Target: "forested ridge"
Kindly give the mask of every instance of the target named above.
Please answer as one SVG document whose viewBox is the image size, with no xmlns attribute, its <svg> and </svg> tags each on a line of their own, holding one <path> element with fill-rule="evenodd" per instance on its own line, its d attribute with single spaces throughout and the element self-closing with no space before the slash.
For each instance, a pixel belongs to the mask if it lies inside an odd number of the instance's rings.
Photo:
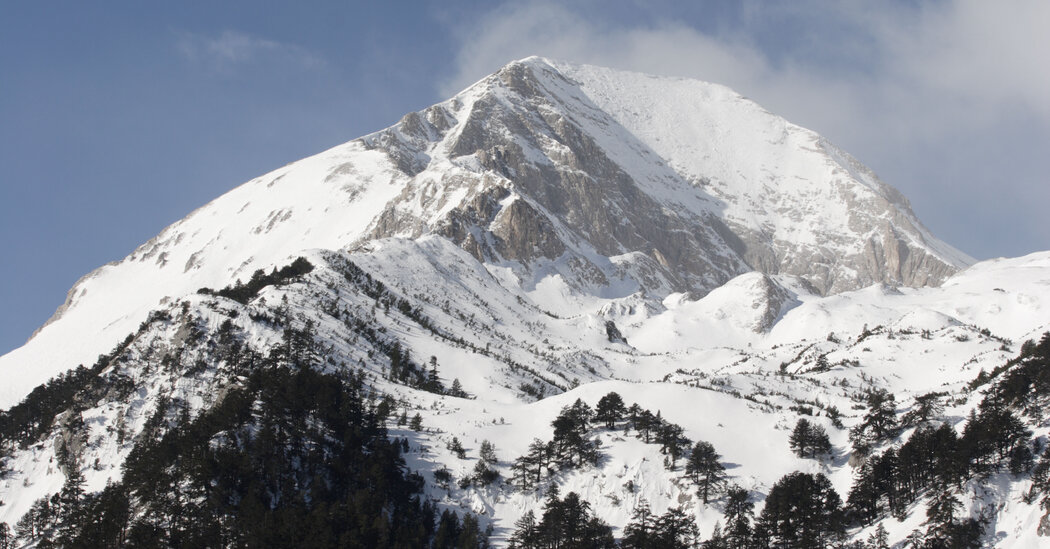
<svg viewBox="0 0 1050 549">
<path fill-rule="evenodd" d="M 290 284 L 313 268 L 302 258 L 290 266 L 208 294 L 226 321 L 209 324 L 190 314 L 153 313 L 136 332 L 89 368 L 77 368 L 32 391 L 20 404 L 0 413 L 0 447 L 6 455 L 58 433 L 56 459 L 67 480 L 61 490 L 40 498 L 15 525 L 0 524 L 0 549 L 32 543 L 40 547 L 487 547 L 491 520 L 441 506 L 427 498 L 426 470 L 410 471 L 403 458 L 411 443 L 387 432 L 394 423 L 422 432 L 418 413 L 409 421 L 406 407 L 375 387 L 378 381 L 449 397 L 470 398 L 456 379 L 447 390 L 439 377 L 436 357 L 426 366 L 417 364 L 398 340 L 363 316 L 333 311 L 334 316 L 372 347 L 369 358 L 383 365 L 370 371 L 334 360 L 312 321 L 290 315 L 285 304 L 250 309 L 251 321 L 266 325 L 281 337 L 264 349 L 253 347 L 233 321 L 239 309 L 224 304 L 252 304 L 265 286 Z M 833 447 L 823 425 L 799 416 L 784 451 L 817 463 L 848 455 L 856 464 L 850 491 L 839 494 L 823 474 L 795 471 L 782 475 L 764 494 L 737 486 L 722 457 L 713 443 L 688 438 L 685 428 L 612 391 L 596 401 L 574 400 L 550 422 L 549 439 L 534 439 L 525 452 L 501 463 L 487 440 L 472 473 L 457 479 L 446 469 L 429 471 L 439 489 L 497 487 L 543 499 L 541 511 L 529 511 L 498 535 L 514 548 L 648 547 L 760 548 L 885 547 L 885 531 L 856 542 L 854 533 L 889 517 L 902 518 L 924 504 L 926 520 L 908 539 L 909 548 L 978 547 L 987 537 L 988 517 L 962 513 L 965 491 L 999 474 L 1032 481 L 1024 498 L 1050 512 L 1050 452 L 1029 427 L 1044 421 L 1050 396 L 1050 334 L 1022 345 L 1019 355 L 989 372 L 981 372 L 970 385 L 972 413 L 955 424 L 942 413 L 951 395 L 933 392 L 918 396 L 903 414 L 894 394 L 874 387 L 863 392 L 847 447 Z M 605 454 L 600 435 L 616 433 L 658 448 L 667 475 L 685 481 L 701 506 L 716 506 L 724 518 L 705 539 L 689 508 L 672 505 L 659 515 L 643 500 L 633 507 L 630 521 L 618 531 L 597 516 L 594 503 L 571 491 L 563 495 L 558 483 L 567 474 L 599 467 Z M 146 371 L 182 380 L 207 372 L 222 380 L 214 402 L 198 410 L 181 399 L 161 399 L 130 444 L 120 480 L 88 493 L 77 448 L 84 427 L 80 412 L 103 400 L 122 401 L 137 388 L 124 367 L 141 362 Z M 392 309 L 426 330 L 436 330 L 424 313 L 351 264 L 340 273 L 374 301 L 373 308 Z M 137 356 L 128 349 L 154 325 L 179 325 L 180 346 L 155 357 Z M 462 460 L 467 454 L 457 437 L 446 447 Z M 125 427 L 118 425 L 116 436 L 124 443 Z"/>
</svg>

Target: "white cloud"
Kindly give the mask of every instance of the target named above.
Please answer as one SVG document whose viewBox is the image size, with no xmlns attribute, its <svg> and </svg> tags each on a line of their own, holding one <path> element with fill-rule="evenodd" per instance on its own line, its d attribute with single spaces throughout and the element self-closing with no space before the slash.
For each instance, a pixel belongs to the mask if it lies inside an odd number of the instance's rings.
<svg viewBox="0 0 1050 549">
<path fill-rule="evenodd" d="M 787 3 L 743 2 L 736 17 L 712 26 L 718 32 L 703 32 L 673 20 L 626 21 L 605 19 L 600 8 L 574 9 L 545 2 L 513 3 L 493 10 L 461 31 L 455 72 L 441 87 L 447 97 L 513 59 L 535 55 L 651 73 L 692 77 L 727 85 L 791 120 L 823 133 L 870 164 L 911 197 L 921 217 L 948 240 L 977 255 L 994 255 L 1009 245 L 980 239 L 1009 238 L 1012 231 L 1033 241 L 1011 249 L 1045 249 L 1050 223 L 1029 204 L 1050 201 L 1050 187 L 1044 174 L 1050 170 L 1050 159 L 1020 162 L 1010 157 L 996 158 L 997 169 L 988 169 L 986 155 L 992 149 L 1028 157 L 1050 151 L 1050 72 L 1046 68 L 1050 37 L 1043 27 L 1050 18 L 1050 2 L 1031 0 L 1000 2 L 961 0 L 921 4 L 855 3 L 829 4 L 812 0 Z M 993 199 L 1001 211 L 1014 213 L 1017 219 L 984 220 L 1004 224 L 999 234 L 958 218 L 979 216 Z M 944 193 L 952 193 L 956 212 L 939 207 Z M 930 163 L 952 162 L 939 171 Z M 1017 147 L 1003 147 L 1004 139 Z"/>
<path fill-rule="evenodd" d="M 273 62 L 310 69 L 325 65 L 323 59 L 301 46 L 266 39 L 233 30 L 226 30 L 214 36 L 192 33 L 183 33 L 178 36 L 177 48 L 187 59 L 204 64 L 213 69 L 224 71 L 243 65 L 256 62 Z"/>
</svg>

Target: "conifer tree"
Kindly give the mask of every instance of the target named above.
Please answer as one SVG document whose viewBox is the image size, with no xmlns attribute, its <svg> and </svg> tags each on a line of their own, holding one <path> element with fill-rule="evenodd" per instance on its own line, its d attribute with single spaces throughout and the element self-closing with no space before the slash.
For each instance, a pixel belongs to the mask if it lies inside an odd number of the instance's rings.
<svg viewBox="0 0 1050 549">
<path fill-rule="evenodd" d="M 898 427 L 895 414 L 896 410 L 896 404 L 895 397 L 885 389 L 870 389 L 865 397 L 865 404 L 867 411 L 861 423 L 851 430 L 850 439 L 855 449 L 864 455 L 876 444 L 896 435 Z"/>
<path fill-rule="evenodd" d="M 610 392 L 600 399 L 595 409 L 595 420 L 604 424 L 606 428 L 612 429 L 617 421 L 623 420 L 626 409 L 621 396 L 615 392 Z"/>
<path fill-rule="evenodd" d="M 487 464 L 491 465 L 495 465 L 498 461 L 495 451 L 494 445 L 488 440 L 483 440 L 480 447 L 479 454 L 480 459 Z"/>
<path fill-rule="evenodd" d="M 724 515 L 726 520 L 726 526 L 724 532 L 726 543 L 728 549 L 741 549 L 746 548 L 752 535 L 752 529 L 751 522 L 754 516 L 754 504 L 751 500 L 748 491 L 735 485 L 727 489 Z"/>
<path fill-rule="evenodd" d="M 646 498 L 641 498 L 634 509 L 631 520 L 624 528 L 624 536 L 621 542 L 621 549 L 642 549 L 655 548 L 657 541 L 655 534 L 657 516 L 653 514 Z"/>
<path fill-rule="evenodd" d="M 558 416 L 551 424 L 554 429 L 552 445 L 554 459 L 559 465 L 567 467 L 577 467 L 586 464 L 596 464 L 599 456 L 597 441 L 587 439 L 589 424 L 593 414 L 589 406 L 578 398 L 573 405 L 563 408 Z"/>
<path fill-rule="evenodd" d="M 815 549 L 827 547 L 843 535 L 844 523 L 840 499 L 828 479 L 822 474 L 796 472 L 784 476 L 774 484 L 767 497 L 765 506 L 759 519 L 759 527 L 776 547 L 790 547 L 800 549 Z"/>
<path fill-rule="evenodd" d="M 703 503 L 708 503 L 710 497 L 716 493 L 725 479 L 725 467 L 719 462 L 720 456 L 711 444 L 705 441 L 700 441 L 695 444 L 686 462 L 686 474 L 698 488 L 698 494 L 702 499 Z"/>
<path fill-rule="evenodd" d="M 831 453 L 831 445 L 826 430 L 821 426 L 810 422 L 804 418 L 800 418 L 797 422 L 789 439 L 790 446 L 796 455 L 803 458 L 815 458 Z"/>
<path fill-rule="evenodd" d="M 875 532 L 870 535 L 865 546 L 865 549 L 889 549 L 889 538 L 888 533 L 881 522 L 877 527 Z"/>
<path fill-rule="evenodd" d="M 466 451 L 462 444 L 457 437 L 454 436 L 447 446 L 447 449 L 454 453 L 458 459 L 466 459 Z"/>
</svg>

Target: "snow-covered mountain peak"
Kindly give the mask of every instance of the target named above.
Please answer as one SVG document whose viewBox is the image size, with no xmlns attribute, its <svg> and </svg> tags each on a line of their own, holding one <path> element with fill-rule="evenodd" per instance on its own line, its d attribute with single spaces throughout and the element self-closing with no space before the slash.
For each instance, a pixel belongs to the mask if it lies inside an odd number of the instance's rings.
<svg viewBox="0 0 1050 549">
<path fill-rule="evenodd" d="M 929 491 L 921 487 L 892 515 L 849 494 L 870 462 L 930 425 L 965 434 L 964 418 L 985 406 L 974 388 L 1039 355 L 1033 342 L 1050 328 L 1050 252 L 977 264 L 924 230 L 903 196 L 842 150 L 724 87 L 688 79 L 660 77 L 531 57 L 512 63 L 444 102 L 402 117 L 396 124 L 253 179 L 193 212 L 124 258 L 80 279 L 63 308 L 25 346 L 0 358 L 0 407 L 29 403 L 1 412 L 0 520 L 14 525 L 23 539 L 56 530 L 33 510 L 74 493 L 64 488 L 78 471 L 89 494 L 121 482 L 135 494 L 125 504 L 135 525 L 167 520 L 140 484 L 153 470 L 144 457 L 175 460 L 154 469 L 178 475 L 183 444 L 201 457 L 220 449 L 232 458 L 263 438 L 273 464 L 297 481 L 274 483 L 277 504 L 316 501 L 285 487 L 320 487 L 344 472 L 307 474 L 299 467 L 341 452 L 335 430 L 317 431 L 366 399 L 376 427 L 397 437 L 391 465 L 422 474 L 411 482 L 441 509 L 474 512 L 502 546 L 526 511 L 538 512 L 554 486 L 578 494 L 619 534 L 646 500 L 656 514 L 675 509 L 709 536 L 727 513 L 720 495 L 700 494 L 698 473 L 681 464 L 702 443 L 714 444 L 714 461 L 760 513 L 783 477 L 818 473 L 861 514 L 844 536 L 866 540 L 876 519 L 898 545 L 921 526 Z M 987 538 L 1035 547 L 1036 523 L 1049 521 L 1030 492 L 1035 475 L 1009 477 L 993 473 L 1000 493 L 968 497 L 966 513 L 995 519 Z M 218 485 L 195 472 L 195 478 L 161 484 L 189 506 L 241 499 L 203 497 Z M 597 453 L 579 461 L 551 439 L 554 420 L 571 407 L 579 443 Z M 902 429 L 869 436 L 870 395 L 893 394 L 885 410 Z M 1031 432 L 1010 443 L 1031 453 L 1046 445 L 1047 424 L 1037 406 L 1028 406 Z M 828 440 L 819 456 L 798 447 L 793 426 L 805 420 Z M 581 419 L 613 390 L 630 406 L 598 422 Z M 39 384 L 80 364 L 88 366 L 35 391 Z M 958 489 L 960 495 L 989 485 L 977 477 Z M 286 404 L 309 416 L 274 414 Z"/>
<path fill-rule="evenodd" d="M 379 238 L 439 235 L 458 245 L 547 310 L 564 312 L 641 292 L 656 304 L 673 291 L 702 295 L 749 271 L 796 276 L 823 294 L 859 288 L 875 282 L 918 286 L 936 284 L 972 260 L 931 236 L 915 219 L 903 198 L 862 166 L 815 134 L 787 122 L 725 87 L 687 79 L 660 77 L 531 57 L 513 62 L 446 101 L 404 117 L 393 126 L 275 170 L 230 191 L 171 226 L 123 260 L 101 268 L 78 282 L 55 318 L 35 336 L 32 344 L 0 359 L 0 364 L 34 364 L 42 379 L 105 351 L 157 307 L 203 287 L 220 287 L 287 260 L 305 248 L 352 249 Z M 109 336 L 86 336 L 99 325 Z"/>
</svg>

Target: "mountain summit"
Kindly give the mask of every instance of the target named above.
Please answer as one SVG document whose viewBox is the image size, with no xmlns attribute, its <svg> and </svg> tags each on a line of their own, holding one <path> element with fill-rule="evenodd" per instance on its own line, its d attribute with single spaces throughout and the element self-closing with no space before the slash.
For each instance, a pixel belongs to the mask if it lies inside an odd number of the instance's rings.
<svg viewBox="0 0 1050 549">
<path fill-rule="evenodd" d="M 694 80 L 660 77 L 532 57 L 511 63 L 448 100 L 405 117 L 391 127 L 286 166 L 241 185 L 169 227 L 124 259 L 91 272 L 76 284 L 63 305 L 27 346 L 0 359 L 0 369 L 32 369 L 32 384 L 104 352 L 141 322 L 151 309 L 204 287 L 220 287 L 309 249 L 356 249 L 382 238 L 439 235 L 456 244 L 549 311 L 570 312 L 595 298 L 619 298 L 642 292 L 655 304 L 673 292 L 702 296 L 736 276 L 751 271 L 796 277 L 819 294 L 831 294 L 879 283 L 914 286 L 936 285 L 973 260 L 932 236 L 914 216 L 905 198 L 857 161 L 816 134 L 788 122 L 725 87 Z M 16 384 L 1 395 L 7 403 L 32 387 Z"/>
</svg>

